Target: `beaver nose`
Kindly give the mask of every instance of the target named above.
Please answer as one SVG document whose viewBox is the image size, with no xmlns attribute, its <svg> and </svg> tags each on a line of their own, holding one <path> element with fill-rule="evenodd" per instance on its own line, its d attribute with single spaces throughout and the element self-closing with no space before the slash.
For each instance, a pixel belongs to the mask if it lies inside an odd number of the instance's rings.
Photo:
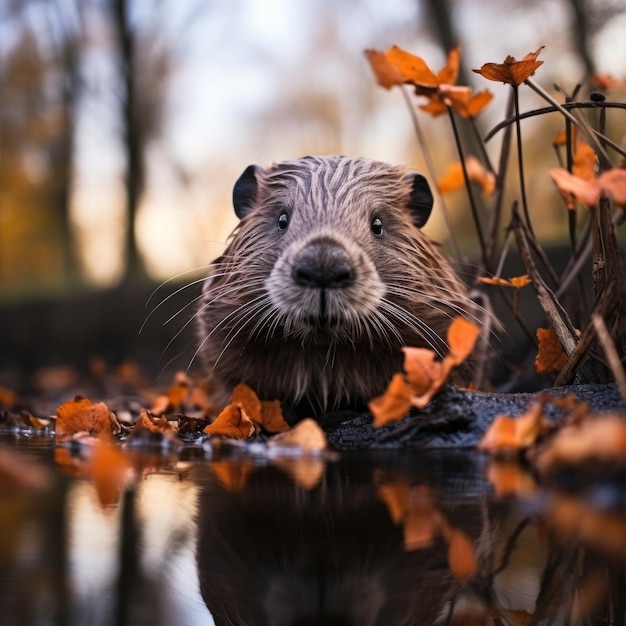
<svg viewBox="0 0 626 626">
<path fill-rule="evenodd" d="M 292 268 L 292 277 L 295 283 L 305 288 L 334 289 L 342 289 L 351 285 L 353 281 L 353 269 L 348 259 L 344 248 L 331 240 L 325 238 L 316 240 L 308 244 L 298 255 Z"/>
</svg>

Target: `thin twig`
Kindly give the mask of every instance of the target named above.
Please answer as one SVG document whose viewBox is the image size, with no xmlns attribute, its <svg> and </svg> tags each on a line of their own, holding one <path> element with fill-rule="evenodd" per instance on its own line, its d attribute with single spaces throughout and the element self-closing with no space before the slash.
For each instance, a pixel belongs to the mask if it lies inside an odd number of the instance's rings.
<svg viewBox="0 0 626 626">
<path fill-rule="evenodd" d="M 412 102 L 411 101 L 406 87 L 402 86 L 401 91 L 409 112 L 413 126 L 428 172 L 429 176 L 433 182 L 437 180 L 437 175 L 433 160 L 430 154 L 428 147 Z M 437 185 L 435 185 L 441 208 L 442 214 L 447 231 L 453 257 L 458 261 L 467 263 L 467 259 L 461 250 L 460 246 L 454 232 L 450 215 L 446 202 Z"/>
<path fill-rule="evenodd" d="M 604 318 L 595 312 L 591 317 L 598 339 L 602 347 L 614 378 L 617 384 L 620 395 L 623 401 L 626 402 L 626 373 L 625 373 L 615 345 L 609 333 L 605 323 Z"/>
<path fill-rule="evenodd" d="M 529 214 L 525 183 L 524 175 L 523 154 L 521 132 L 521 126 L 519 116 L 519 91 L 517 85 L 513 85 L 514 95 L 515 114 L 516 124 L 515 122 L 517 145 L 518 167 L 520 186 L 520 190 L 522 202 L 522 207 L 527 227 L 532 239 L 536 239 Z"/>
</svg>

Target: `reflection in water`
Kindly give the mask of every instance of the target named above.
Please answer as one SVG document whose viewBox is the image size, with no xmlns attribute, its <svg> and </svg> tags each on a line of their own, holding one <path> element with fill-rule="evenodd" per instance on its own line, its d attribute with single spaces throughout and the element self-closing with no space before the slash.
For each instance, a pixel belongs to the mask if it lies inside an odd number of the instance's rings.
<svg viewBox="0 0 626 626">
<path fill-rule="evenodd" d="M 258 626 L 452 624 L 624 624 L 624 564 L 626 560 L 626 517 L 605 496 L 599 509 L 573 496 L 539 489 L 518 466 L 486 466 L 477 454 L 409 452 L 345 455 L 327 462 L 320 459 L 283 459 L 276 461 L 231 458 L 182 462 L 177 459 L 134 466 L 137 478 L 113 503 L 103 504 L 95 486 L 86 479 L 53 474 L 49 451 L 24 460 L 23 453 L 0 447 L 0 624 L 203 626 L 244 624 Z M 6 478 L 6 456 L 24 474 L 37 467 L 41 477 L 24 485 Z M 623 494 L 622 483 L 612 484 L 612 493 Z"/>
</svg>

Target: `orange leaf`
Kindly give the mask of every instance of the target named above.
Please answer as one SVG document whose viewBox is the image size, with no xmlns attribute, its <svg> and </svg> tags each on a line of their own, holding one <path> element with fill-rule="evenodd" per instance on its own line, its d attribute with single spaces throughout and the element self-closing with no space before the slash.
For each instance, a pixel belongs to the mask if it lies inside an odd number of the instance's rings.
<svg viewBox="0 0 626 626">
<path fill-rule="evenodd" d="M 454 528 L 444 528 L 444 536 L 448 544 L 448 549 L 447 558 L 451 573 L 458 579 L 463 579 L 475 573 L 477 569 L 477 563 L 473 545 L 467 536 L 461 530 Z"/>
<path fill-rule="evenodd" d="M 626 89 L 626 82 L 622 80 L 616 79 L 610 75 L 602 74 L 593 74 L 590 78 L 590 83 L 596 88 L 601 90 L 622 89 Z"/>
<path fill-rule="evenodd" d="M 374 417 L 374 425 L 378 427 L 382 426 L 389 422 L 398 420 L 405 416 L 410 407 L 411 388 L 406 382 L 402 374 L 396 373 L 393 377 L 384 393 L 370 401 L 369 408 Z"/>
<path fill-rule="evenodd" d="M 364 51 L 379 85 L 386 89 L 389 89 L 394 86 L 403 84 L 406 80 L 405 76 L 396 66 L 389 62 L 385 54 L 377 50 L 368 49 Z"/>
<path fill-rule="evenodd" d="M 471 96 L 471 97 L 464 107 L 458 109 L 461 115 L 466 118 L 474 118 L 479 114 L 490 104 L 494 97 L 492 92 L 486 89 Z"/>
<path fill-rule="evenodd" d="M 532 283 L 532 279 L 526 274 L 520 276 L 509 278 L 511 279 L 505 279 L 498 277 L 479 277 L 480 282 L 487 284 L 505 287 L 510 287 L 520 289 Z"/>
<path fill-rule="evenodd" d="M 65 442 L 78 433 L 85 433 L 95 437 L 108 437 L 119 432 L 121 428 L 115 417 L 104 403 L 91 403 L 88 399 L 77 396 L 74 400 L 68 401 L 59 406 L 56 412 L 57 416 L 55 436 L 57 443 Z"/>
<path fill-rule="evenodd" d="M 394 45 L 385 54 L 387 61 L 397 68 L 401 72 L 405 79 L 416 86 L 423 87 L 430 89 L 435 89 L 439 86 L 439 81 L 437 76 L 430 68 L 421 57 L 412 54 Z"/>
<path fill-rule="evenodd" d="M 523 449 L 532 445 L 545 430 L 543 411 L 543 402 L 539 401 L 532 405 L 527 412 L 516 418 L 501 415 L 497 416 L 486 431 L 478 445 L 479 449 L 494 453 Z"/>
<path fill-rule="evenodd" d="M 544 329 L 539 327 L 536 332 L 539 343 L 538 353 L 535 359 L 535 368 L 537 373 L 541 375 L 546 375 L 552 373 L 559 373 L 567 361 L 567 357 L 561 345 L 553 328 Z"/>
<path fill-rule="evenodd" d="M 437 93 L 435 93 L 429 97 L 427 104 L 419 106 L 419 109 L 430 115 L 434 117 L 444 114 L 448 112 L 448 106 L 443 101 Z"/>
<path fill-rule="evenodd" d="M 447 333 L 447 339 L 450 351 L 449 356 L 454 365 L 459 365 L 468 357 L 471 352 L 480 333 L 480 329 L 474 324 L 457 315 L 450 326 Z"/>
<path fill-rule="evenodd" d="M 183 372 L 176 372 L 174 379 L 174 385 L 164 394 L 158 396 L 151 406 L 150 412 L 156 415 L 161 415 L 169 411 L 175 410 L 179 408 L 189 393 L 190 382 L 188 376 Z"/>
<path fill-rule="evenodd" d="M 478 183 L 487 194 L 493 193 L 495 186 L 495 177 L 492 172 L 488 171 L 476 157 L 469 155 L 466 160 L 466 168 L 469 180 Z M 460 161 L 451 165 L 438 182 L 438 187 L 441 193 L 445 193 L 457 190 L 463 187 L 465 183 L 462 166 Z"/>
<path fill-rule="evenodd" d="M 265 430 L 270 433 L 277 433 L 287 431 L 289 427 L 282 414 L 280 402 L 279 400 L 275 400 L 271 401 L 261 401 L 262 425 Z"/>
<path fill-rule="evenodd" d="M 245 414 L 245 413 L 239 406 L 231 404 L 226 407 L 218 416 L 215 421 L 204 429 L 204 432 L 212 436 L 220 436 L 244 439 L 252 436 L 255 432 L 255 425 Z"/>
<path fill-rule="evenodd" d="M 487 479 L 494 489 L 496 496 L 501 497 L 513 494 L 520 496 L 526 496 L 535 492 L 537 488 L 536 484 L 531 475 L 526 471 L 516 462 L 492 460 L 487 467 L 486 475 Z"/>
<path fill-rule="evenodd" d="M 261 403 L 255 392 L 247 385 L 242 383 L 236 386 L 233 390 L 231 397 L 231 404 L 239 406 L 245 413 L 250 420 L 260 425 L 262 424 L 261 409 Z"/>
<path fill-rule="evenodd" d="M 535 460 L 536 467 L 543 474 L 549 473 L 559 466 L 578 464 L 588 461 L 625 464 L 626 455 L 626 421 L 623 415 L 613 414 L 606 414 L 599 417 L 586 419 L 578 426 L 567 427 L 561 430 L 539 450 Z"/>
<path fill-rule="evenodd" d="M 458 78 L 460 62 L 460 47 L 457 46 L 449 52 L 445 66 L 437 73 L 437 78 L 439 85 L 454 85 Z"/>
<path fill-rule="evenodd" d="M 474 69 L 473 71 L 492 81 L 501 82 L 517 86 L 523 82 L 534 73 L 537 68 L 543 64 L 543 61 L 538 61 L 537 58 L 544 46 L 542 46 L 534 52 L 526 55 L 519 61 L 510 55 L 506 57 L 503 63 L 489 63 L 485 64 L 479 69 Z"/>
<path fill-rule="evenodd" d="M 601 187 L 608 192 L 616 204 L 623 208 L 626 207 L 626 169 L 618 168 L 614 168 L 604 172 L 599 178 L 598 181 Z"/>
<path fill-rule="evenodd" d="M 6 388 L 0 386 L 0 407 L 8 408 L 12 408 L 16 405 L 18 401 L 18 397 L 16 393 Z"/>
<path fill-rule="evenodd" d="M 597 157 L 596 153 L 590 145 L 583 141 L 577 141 L 573 162 L 572 171 L 573 175 L 584 180 L 593 180 L 595 176 Z"/>
<path fill-rule="evenodd" d="M 437 360 L 437 356 L 435 352 L 429 349 L 423 348 L 403 347 L 404 357 L 404 369 L 406 373 L 406 379 L 410 386 L 412 394 L 422 395 L 432 388 L 440 379 L 442 375 L 441 370 L 442 366 L 441 362 Z"/>
<path fill-rule="evenodd" d="M 596 180 L 587 181 L 577 177 L 562 168 L 554 168 L 549 170 L 549 174 L 555 183 L 566 203 L 567 209 L 574 209 L 574 204 L 571 198 L 570 194 L 587 206 L 596 206 L 598 202 L 601 192 L 601 187 Z"/>
</svg>

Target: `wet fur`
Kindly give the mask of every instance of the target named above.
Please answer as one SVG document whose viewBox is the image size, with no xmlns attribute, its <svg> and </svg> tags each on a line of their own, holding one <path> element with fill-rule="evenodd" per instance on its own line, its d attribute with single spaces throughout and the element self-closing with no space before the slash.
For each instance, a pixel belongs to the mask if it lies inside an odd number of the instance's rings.
<svg viewBox="0 0 626 626">
<path fill-rule="evenodd" d="M 248 203 L 223 255 L 217 260 L 206 282 L 200 312 L 200 350 L 205 362 L 217 409 L 227 403 L 233 386 L 244 381 L 263 399 L 279 398 L 285 407 L 299 416 L 309 413 L 318 416 L 330 410 L 361 409 L 386 386 L 393 373 L 401 368 L 403 345 L 428 347 L 445 354 L 445 335 L 451 319 L 458 314 L 470 317 L 474 307 L 464 286 L 434 244 L 415 226 L 424 220 L 410 211 L 411 179 L 402 168 L 371 160 L 340 157 L 309 157 L 255 170 L 254 189 L 235 189 L 235 205 Z M 321 241 L 353 268 L 351 283 L 344 288 L 307 289 L 293 280 L 293 269 L 304 249 Z M 374 217 L 381 219 L 385 230 L 380 238 L 372 235 L 371 224 Z M 276 223 L 283 212 L 289 214 L 289 228 L 281 231 Z"/>
</svg>

